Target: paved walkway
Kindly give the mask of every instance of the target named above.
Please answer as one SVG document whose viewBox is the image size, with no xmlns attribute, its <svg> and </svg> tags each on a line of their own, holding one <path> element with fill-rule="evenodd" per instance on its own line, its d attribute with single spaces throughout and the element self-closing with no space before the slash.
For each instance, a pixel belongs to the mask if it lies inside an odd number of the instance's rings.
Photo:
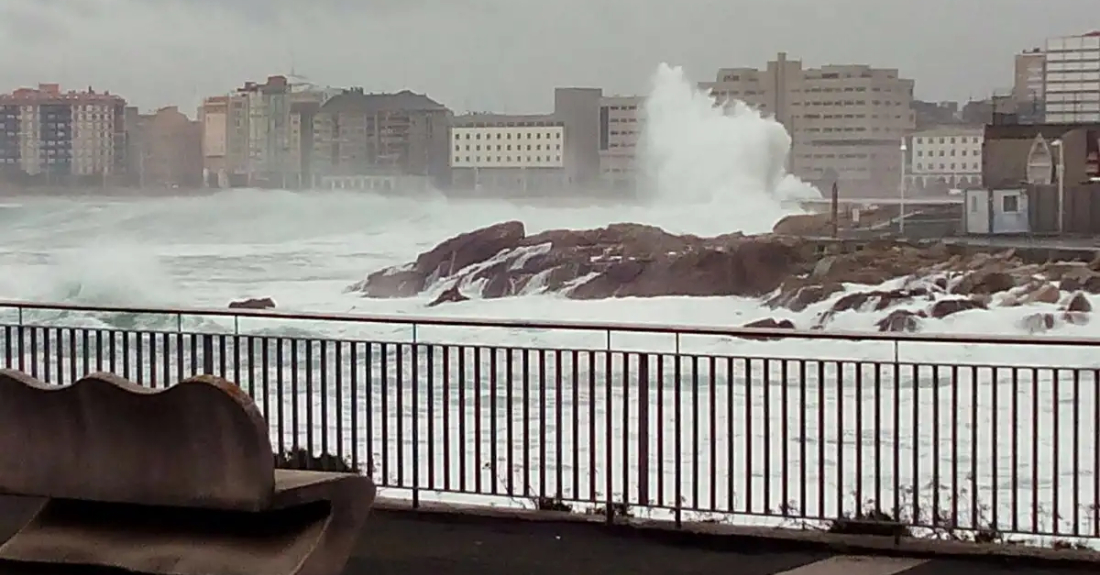
<svg viewBox="0 0 1100 575">
<path fill-rule="evenodd" d="M 588 575 L 707 574 L 733 572 L 742 575 L 970 575 L 1046 574 L 1055 575 L 1095 574 L 1096 569 L 1037 568 L 1020 565 L 960 560 L 846 556 L 817 551 L 728 551 L 695 547 L 690 540 L 676 541 L 610 533 L 599 524 L 562 524 L 535 522 L 434 522 L 430 513 L 422 516 L 406 513 L 378 512 L 356 555 L 344 573 L 348 575 L 435 575 L 442 573 L 461 575 Z"/>
<path fill-rule="evenodd" d="M 432 514 L 378 511 L 373 514 L 359 546 L 345 571 L 345 575 L 677 575 L 708 575 L 731 572 L 741 575 L 1003 575 L 1015 574 L 1092 575 L 1097 569 L 1037 568 L 1014 564 L 941 559 L 920 559 L 834 555 L 823 551 L 725 550 L 700 548 L 698 539 L 615 534 L 598 524 L 494 521 L 451 517 L 444 521 Z M 0 496 L 0 542 L 10 536 L 20 523 L 27 506 Z M 0 575 L 12 575 L 0 565 Z M 32 575 L 24 570 L 17 575 Z M 51 575 L 40 571 L 34 575 Z"/>
</svg>

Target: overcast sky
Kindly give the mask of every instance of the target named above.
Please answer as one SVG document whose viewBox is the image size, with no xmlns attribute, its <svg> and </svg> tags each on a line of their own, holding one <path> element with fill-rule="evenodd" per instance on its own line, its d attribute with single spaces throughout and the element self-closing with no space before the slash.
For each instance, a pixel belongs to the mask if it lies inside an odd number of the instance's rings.
<svg viewBox="0 0 1100 575">
<path fill-rule="evenodd" d="M 1081 33 L 1100 28 L 1099 0 L 0 0 L 0 91 L 54 80 L 75 88 L 93 87 L 119 93 L 144 110 L 177 103 L 190 115 L 203 96 L 226 92 L 247 81 L 293 70 L 316 83 L 337 86 L 360 85 L 373 92 L 407 88 L 426 93 L 455 110 L 491 110 L 511 113 L 549 111 L 554 86 L 594 86 L 619 94 L 644 93 L 652 70 L 662 61 L 683 66 L 695 80 L 711 79 L 718 67 L 763 66 L 781 50 L 809 65 L 853 63 L 899 68 L 903 76 L 915 79 L 918 99 L 975 99 L 1011 85 L 1014 53 L 1041 44 L 1045 37 Z"/>
</svg>

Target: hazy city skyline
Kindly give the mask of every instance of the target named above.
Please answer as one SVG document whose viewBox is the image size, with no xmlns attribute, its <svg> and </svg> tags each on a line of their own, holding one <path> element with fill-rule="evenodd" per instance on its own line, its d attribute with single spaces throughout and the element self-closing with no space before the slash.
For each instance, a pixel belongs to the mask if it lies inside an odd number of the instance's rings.
<svg viewBox="0 0 1100 575">
<path fill-rule="evenodd" d="M 457 111 L 483 109 L 515 113 L 544 111 L 551 107 L 554 86 L 600 86 L 607 94 L 643 94 L 658 62 L 683 65 L 693 80 L 708 81 L 719 67 L 762 67 L 781 50 L 811 66 L 852 63 L 899 69 L 902 75 L 916 80 L 916 98 L 931 100 L 979 99 L 1012 86 L 1014 53 L 1041 44 L 1046 37 L 1085 33 L 1100 26 L 1100 19 L 1088 21 L 1095 0 L 997 0 L 995 8 L 988 0 L 927 0 L 919 4 L 858 0 L 744 0 L 738 10 L 716 0 L 621 0 L 536 2 L 532 0 L 382 1 L 320 0 L 308 4 L 283 0 L 160 0 L 153 6 L 141 0 L 7 0 L 0 21 L 0 47 L 8 56 L 0 64 L 5 90 L 46 81 L 111 90 L 144 110 L 177 104 L 191 116 L 203 97 L 228 91 L 247 81 L 293 70 L 322 85 L 361 85 L 372 91 L 422 91 Z"/>
</svg>

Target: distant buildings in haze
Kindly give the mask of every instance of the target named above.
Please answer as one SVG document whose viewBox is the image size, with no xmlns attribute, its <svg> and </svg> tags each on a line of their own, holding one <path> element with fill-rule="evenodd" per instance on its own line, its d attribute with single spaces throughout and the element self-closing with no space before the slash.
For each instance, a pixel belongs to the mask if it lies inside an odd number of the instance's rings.
<svg viewBox="0 0 1100 575">
<path fill-rule="evenodd" d="M 617 194 L 632 189 L 639 179 L 637 150 L 645 122 L 642 96 L 605 95 L 600 88 L 556 88 L 553 111 L 533 115 L 456 114 L 428 95 L 409 91 L 376 94 L 362 88 L 322 88 L 292 76 L 276 75 L 203 100 L 195 121 L 173 106 L 142 115 L 117 94 L 64 90 L 54 83 L 0 95 L 0 181 L 20 185 L 326 189 L 409 190 L 434 188 L 485 194 L 556 194 L 568 189 Z M 893 69 L 854 64 L 808 67 L 782 53 L 763 68 L 724 68 L 698 86 L 709 91 L 719 105 L 738 99 L 777 119 L 792 136 L 787 171 L 825 190 L 834 180 L 845 196 L 895 196 L 900 190 L 933 194 L 957 187 L 981 186 L 981 124 L 1100 122 L 1100 32 L 1096 33 L 1048 39 L 1042 46 L 1015 55 L 1012 91 L 964 104 L 913 100 L 914 82 Z"/>
</svg>

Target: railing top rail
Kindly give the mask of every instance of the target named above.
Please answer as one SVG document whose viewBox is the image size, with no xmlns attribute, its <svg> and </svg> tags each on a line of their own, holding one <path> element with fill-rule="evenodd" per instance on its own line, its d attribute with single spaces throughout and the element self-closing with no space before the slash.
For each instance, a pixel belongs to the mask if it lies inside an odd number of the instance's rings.
<svg viewBox="0 0 1100 575">
<path fill-rule="evenodd" d="M 55 303 L 0 300 L 0 308 L 27 310 L 213 317 L 377 324 L 428 326 L 564 330 L 602 332 L 718 336 L 760 339 L 767 338 L 800 339 L 843 341 L 873 341 L 903 343 L 938 343 L 1072 346 L 1077 347 L 1100 346 L 1100 338 L 1009 335 L 893 333 L 731 327 L 603 322 L 587 322 L 583 321 L 429 317 L 398 315 L 380 315 L 341 313 L 298 312 L 275 310 L 180 308 L 165 308 L 134 306 L 112 306 L 71 303 Z"/>
</svg>

